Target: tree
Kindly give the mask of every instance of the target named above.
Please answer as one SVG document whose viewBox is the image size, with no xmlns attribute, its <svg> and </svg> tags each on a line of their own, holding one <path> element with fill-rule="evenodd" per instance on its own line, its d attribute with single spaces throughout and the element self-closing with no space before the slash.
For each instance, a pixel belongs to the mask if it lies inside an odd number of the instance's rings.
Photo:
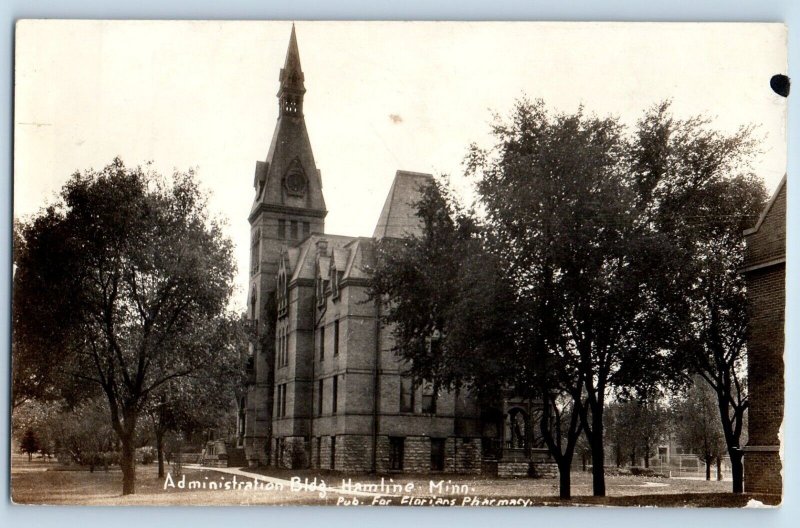
<svg viewBox="0 0 800 528">
<path fill-rule="evenodd" d="M 617 119 L 586 116 L 582 109 L 573 114 L 550 114 L 541 101 L 520 100 L 506 123 L 499 119 L 492 128 L 497 144 L 488 150 L 472 146 L 467 162 L 467 174 L 476 177 L 480 202 L 485 211 L 492 248 L 512 286 L 522 317 L 520 342 L 542 362 L 559 373 L 555 378 L 561 394 L 568 394 L 581 416 L 582 429 L 592 450 L 593 494 L 605 495 L 603 421 L 607 397 L 611 388 L 648 387 L 661 380 L 664 364 L 662 351 L 670 338 L 670 312 L 664 294 L 674 261 L 668 241 L 642 220 L 642 206 L 628 176 L 627 140 Z"/>
<path fill-rule="evenodd" d="M 66 234 L 61 232 L 55 213 L 48 211 L 26 224 L 15 219 L 13 235 L 14 284 L 11 334 L 13 354 L 11 358 L 12 380 L 12 411 L 31 401 L 52 402 L 61 398 L 61 393 L 55 389 L 63 380 L 65 355 L 52 353 L 68 338 L 67 333 L 77 331 L 78 325 L 73 298 L 68 291 L 51 291 L 46 280 L 53 280 L 57 283 L 66 281 L 77 271 L 69 267 L 70 261 L 59 267 L 53 266 L 47 277 L 29 273 L 25 270 L 28 262 L 45 258 L 58 258 L 58 255 L 45 255 L 43 249 L 63 247 L 63 238 Z M 55 333 L 42 332 L 37 322 L 46 319 L 62 330 Z M 36 292 L 47 292 L 56 302 L 37 302 Z"/>
<path fill-rule="evenodd" d="M 54 438 L 54 450 L 60 461 L 69 460 L 80 465 L 88 465 L 92 472 L 100 461 L 106 470 L 108 466 L 108 455 L 115 447 L 116 436 L 111 426 L 108 406 L 101 394 L 91 399 L 87 399 L 72 405 L 66 405 L 62 404 L 50 418 L 47 428 Z"/>
<path fill-rule="evenodd" d="M 698 453 L 706 466 L 706 480 L 710 480 L 711 470 L 711 464 L 717 461 L 719 470 L 721 460 L 726 451 L 725 435 L 722 429 L 716 393 L 704 380 L 698 379 L 688 389 L 683 397 L 676 402 L 674 416 L 677 441 L 684 447 Z"/>
<path fill-rule="evenodd" d="M 68 399 L 79 399 L 87 387 L 102 393 L 107 400 L 111 425 L 120 442 L 124 494 L 135 493 L 135 444 L 138 421 L 150 398 L 166 383 L 190 375 L 215 360 L 217 352 L 226 345 L 227 336 L 219 330 L 231 290 L 233 271 L 231 242 L 224 238 L 217 222 L 210 219 L 205 211 L 206 199 L 198 188 L 193 173 L 175 173 L 169 181 L 141 168 L 129 169 L 118 158 L 100 171 L 89 170 L 74 174 L 62 190 L 59 203 L 51 206 L 21 229 L 23 242 L 14 278 L 14 327 L 25 340 L 47 335 L 47 352 L 36 355 L 62 360 L 64 376 L 53 381 Z"/>
<path fill-rule="evenodd" d="M 644 467 L 649 468 L 650 458 L 655 455 L 654 449 L 660 440 L 667 436 L 669 426 L 668 413 L 657 397 L 653 396 L 649 398 L 621 398 L 609 406 L 607 430 L 608 438 L 616 453 L 616 464 L 620 467 L 626 458 L 632 466 L 637 466 L 640 459 L 643 459 Z"/>
<path fill-rule="evenodd" d="M 27 429 L 23 437 L 20 445 L 22 452 L 28 454 L 28 461 L 30 462 L 32 458 L 32 454 L 39 450 L 39 443 L 36 434 L 33 429 Z"/>
<path fill-rule="evenodd" d="M 147 414 L 151 422 L 158 463 L 158 478 L 164 478 L 165 435 L 170 432 L 181 432 L 187 437 L 198 431 L 221 428 L 227 417 L 225 411 L 232 406 L 244 384 L 241 360 L 241 349 L 246 347 L 246 337 L 241 318 L 230 316 L 217 330 L 222 334 L 219 341 L 228 343 L 218 350 L 214 361 L 201 366 L 191 374 L 171 380 L 160 387 L 147 404 Z"/>
<path fill-rule="evenodd" d="M 686 322 L 677 328 L 674 364 L 686 371 L 685 380 L 697 373 L 716 393 L 719 413 L 732 468 L 734 493 L 742 492 L 743 475 L 741 437 L 749 403 L 746 388 L 746 296 L 744 279 L 737 271 L 743 263 L 744 249 L 743 230 L 754 225 L 766 199 L 763 185 L 752 172 L 751 161 L 758 148 L 751 127 L 743 127 L 730 135 L 712 129 L 710 119 L 701 116 L 682 120 L 671 115 L 670 106 L 667 102 L 652 107 L 638 123 L 632 150 L 632 170 L 640 201 L 649 203 L 648 218 L 658 231 L 665 234 L 680 251 L 679 259 L 684 265 L 683 274 L 676 277 L 675 291 L 685 292 L 681 318 Z"/>
<path fill-rule="evenodd" d="M 513 309 L 511 293 L 506 287 L 496 267 L 498 261 L 485 250 L 485 241 L 473 214 L 462 209 L 444 182 L 434 182 L 421 190 L 421 199 L 416 205 L 423 226 L 420 234 L 401 239 L 385 239 L 379 242 L 377 249 L 377 262 L 373 270 L 370 289 L 371 297 L 382 303 L 382 321 L 393 328 L 396 352 L 408 363 L 408 374 L 419 380 L 428 380 L 445 389 L 467 387 L 489 402 L 495 400 L 510 378 L 509 365 L 501 356 L 513 348 L 513 334 L 509 331 Z"/>
<path fill-rule="evenodd" d="M 579 408 L 582 403 L 577 399 L 552 390 L 543 390 L 541 394 L 544 408 L 540 423 L 540 429 L 544 440 L 549 452 L 556 462 L 559 472 L 559 498 L 564 499 L 571 499 L 571 469 L 573 457 L 580 439 L 582 428 L 582 423 Z"/>
</svg>

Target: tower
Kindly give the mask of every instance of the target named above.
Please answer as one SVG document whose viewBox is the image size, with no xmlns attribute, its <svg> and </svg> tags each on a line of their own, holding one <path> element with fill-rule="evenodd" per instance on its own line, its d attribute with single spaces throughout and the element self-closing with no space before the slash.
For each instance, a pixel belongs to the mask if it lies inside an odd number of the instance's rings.
<svg viewBox="0 0 800 528">
<path fill-rule="evenodd" d="M 316 166 L 304 118 L 303 103 L 306 92 L 294 25 L 293 24 L 284 66 L 279 75 L 280 86 L 277 95 L 279 103 L 278 119 L 265 161 L 256 161 L 254 180 L 255 198 L 248 218 L 251 228 L 251 251 L 247 311 L 251 326 L 251 345 L 248 363 L 248 389 L 245 403 L 244 444 L 249 461 L 268 462 L 273 400 L 275 346 L 274 331 L 275 313 L 273 305 L 277 274 L 282 247 L 297 245 L 312 232 L 324 233 L 324 218 L 327 213 L 322 192 L 321 175 Z"/>
</svg>

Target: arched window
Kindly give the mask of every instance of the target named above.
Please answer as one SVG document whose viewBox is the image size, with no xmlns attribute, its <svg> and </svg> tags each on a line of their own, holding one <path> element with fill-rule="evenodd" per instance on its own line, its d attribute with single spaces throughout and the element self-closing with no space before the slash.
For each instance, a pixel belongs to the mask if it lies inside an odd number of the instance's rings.
<svg viewBox="0 0 800 528">
<path fill-rule="evenodd" d="M 285 316 L 288 308 L 288 282 L 285 268 L 281 268 L 277 277 L 277 288 L 276 295 L 278 303 L 278 316 Z"/>
<path fill-rule="evenodd" d="M 260 271 L 261 237 L 260 229 L 257 229 L 253 234 L 251 241 L 251 276 Z"/>
</svg>

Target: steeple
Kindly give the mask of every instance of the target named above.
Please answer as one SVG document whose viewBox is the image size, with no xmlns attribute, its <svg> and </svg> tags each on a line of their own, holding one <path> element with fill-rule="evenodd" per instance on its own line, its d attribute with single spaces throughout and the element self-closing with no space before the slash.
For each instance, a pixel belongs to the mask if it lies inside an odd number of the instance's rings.
<svg viewBox="0 0 800 528">
<path fill-rule="evenodd" d="M 293 24 L 288 48 L 284 66 L 281 70 L 279 79 L 281 84 L 277 95 L 279 99 L 280 111 L 280 115 L 297 116 L 303 116 L 303 111 L 302 107 L 303 101 L 303 96 L 306 91 L 304 84 L 304 76 L 302 71 L 294 24 Z"/>
<path fill-rule="evenodd" d="M 297 215 L 321 219 L 318 224 L 311 222 L 312 232 L 322 232 L 326 212 L 320 173 L 316 166 L 303 114 L 303 100 L 306 89 L 304 85 L 304 75 L 301 68 L 296 32 L 293 24 L 283 68 L 280 69 L 278 97 L 279 101 L 279 113 L 266 159 L 256 163 L 254 182 L 256 194 L 250 217 L 250 222 L 258 222 L 258 214 L 268 211 L 276 216 L 274 230 L 277 238 L 280 222 L 287 223 L 291 234 L 292 220 L 303 222 Z"/>
</svg>

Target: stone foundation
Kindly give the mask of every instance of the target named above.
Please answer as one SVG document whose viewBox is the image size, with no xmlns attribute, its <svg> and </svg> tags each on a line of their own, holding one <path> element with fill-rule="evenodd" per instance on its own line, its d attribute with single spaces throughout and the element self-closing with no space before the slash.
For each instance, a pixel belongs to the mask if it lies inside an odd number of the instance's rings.
<svg viewBox="0 0 800 528">
<path fill-rule="evenodd" d="M 499 478 L 558 478 L 558 468 L 556 464 L 544 462 L 514 461 L 501 461 L 497 463 L 497 472 L 496 476 Z"/>
<path fill-rule="evenodd" d="M 559 474 L 558 468 L 557 464 L 553 463 L 539 463 L 533 462 L 531 464 L 530 475 L 534 478 L 542 478 L 553 479 L 558 478 Z"/>
<path fill-rule="evenodd" d="M 497 476 L 500 478 L 512 478 L 529 477 L 530 462 L 526 461 L 518 461 L 508 462 L 500 461 L 497 465 Z"/>
<path fill-rule="evenodd" d="M 367 473 L 372 471 L 372 437 L 368 435 L 340 435 L 335 438 L 335 459 L 331 465 L 331 454 L 332 436 L 314 437 L 309 448 L 310 466 L 317 469 L 341 471 L 347 473 Z M 378 436 L 376 451 L 378 473 L 400 472 L 425 474 L 432 472 L 431 439 L 425 436 L 412 436 L 404 437 L 404 452 L 402 470 L 392 470 L 390 463 L 390 440 L 388 436 Z M 476 439 L 452 437 L 445 439 L 444 464 L 443 473 L 481 474 L 481 461 L 480 442 Z"/>
</svg>

